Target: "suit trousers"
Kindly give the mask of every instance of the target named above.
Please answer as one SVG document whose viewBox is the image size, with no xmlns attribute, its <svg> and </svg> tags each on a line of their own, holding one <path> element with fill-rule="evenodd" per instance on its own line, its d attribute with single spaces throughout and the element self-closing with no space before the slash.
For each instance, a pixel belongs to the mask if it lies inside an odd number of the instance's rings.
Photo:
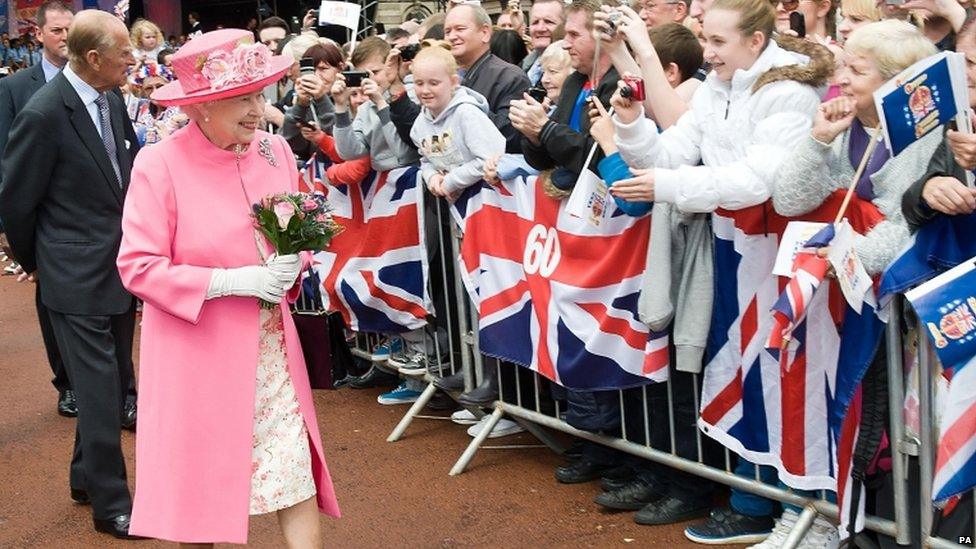
<svg viewBox="0 0 976 549">
<path fill-rule="evenodd" d="M 57 343 L 48 308 L 43 303 L 41 297 L 41 289 L 40 280 L 36 284 L 35 301 L 37 314 L 43 341 L 49 364 L 51 368 L 53 375 L 52 383 L 59 392 L 72 389 Z"/>
<path fill-rule="evenodd" d="M 85 490 L 91 499 L 94 519 L 109 519 L 131 512 L 131 501 L 121 443 L 121 416 L 127 389 L 131 385 L 132 367 L 131 355 L 135 324 L 135 301 L 125 314 L 110 316 L 97 316 L 64 314 L 51 310 L 50 315 L 59 348 L 76 396 L 78 411 L 74 449 L 70 470 L 70 484 L 72 488 Z"/>
</svg>

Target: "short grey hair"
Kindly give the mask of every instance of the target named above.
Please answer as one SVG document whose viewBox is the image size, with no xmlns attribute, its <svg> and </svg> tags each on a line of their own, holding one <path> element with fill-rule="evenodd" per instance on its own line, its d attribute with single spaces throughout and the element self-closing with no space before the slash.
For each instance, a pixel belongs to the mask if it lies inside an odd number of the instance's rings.
<svg viewBox="0 0 976 549">
<path fill-rule="evenodd" d="M 469 3 L 462 3 L 451 8 L 451 11 L 462 8 L 467 8 L 471 10 L 474 22 L 479 28 L 484 28 L 486 27 L 491 28 L 493 24 L 490 16 L 483 6 L 479 4 Z"/>
<path fill-rule="evenodd" d="M 72 64 L 87 63 L 86 54 L 93 49 L 103 54 L 116 45 L 112 35 L 112 21 L 122 23 L 118 18 L 105 12 L 97 10 L 82 10 L 77 16 L 69 30 L 67 41 L 69 60 Z M 126 32 L 126 40 L 128 40 L 128 32 Z"/>
</svg>

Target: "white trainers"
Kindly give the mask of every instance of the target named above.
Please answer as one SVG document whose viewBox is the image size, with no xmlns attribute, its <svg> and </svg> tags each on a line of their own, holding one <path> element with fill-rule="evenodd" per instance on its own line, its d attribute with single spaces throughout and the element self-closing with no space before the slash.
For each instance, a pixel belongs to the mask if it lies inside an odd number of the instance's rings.
<svg viewBox="0 0 976 549">
<path fill-rule="evenodd" d="M 837 529 L 830 521 L 818 515 L 810 529 L 798 545 L 798 549 L 837 549 L 839 545 L 839 533 Z"/>
<path fill-rule="evenodd" d="M 523 432 L 524 428 L 514 421 L 502 418 L 498 422 L 489 434 L 487 438 L 497 438 Z M 483 430 L 490 416 L 486 415 L 482 420 L 470 427 L 466 432 L 472 437 L 477 437 L 479 433 Z"/>
<path fill-rule="evenodd" d="M 452 422 L 461 425 L 474 425 L 480 421 L 473 413 L 466 409 L 462 409 L 453 413 L 451 417 Z"/>
<path fill-rule="evenodd" d="M 809 530 L 798 545 L 798 549 L 837 549 L 839 544 L 839 534 L 836 527 L 823 517 L 818 516 Z M 747 549 L 780 549 L 799 518 L 795 511 L 787 509 L 776 522 L 772 532 L 763 542 L 752 546 Z"/>
<path fill-rule="evenodd" d="M 782 546 L 795 524 L 798 518 L 798 514 L 794 511 L 790 509 L 785 509 L 780 518 L 776 520 L 773 530 L 765 540 L 757 544 L 751 546 L 747 549 L 778 549 Z"/>
</svg>

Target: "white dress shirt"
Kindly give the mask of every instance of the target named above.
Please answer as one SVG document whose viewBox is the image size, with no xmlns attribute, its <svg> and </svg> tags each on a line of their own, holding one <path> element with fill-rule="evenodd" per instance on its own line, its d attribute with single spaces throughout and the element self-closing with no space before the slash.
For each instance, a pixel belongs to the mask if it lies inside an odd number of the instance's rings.
<svg viewBox="0 0 976 549">
<path fill-rule="evenodd" d="M 45 78 L 45 82 L 50 82 L 61 70 L 61 69 L 49 61 L 46 56 L 42 55 L 41 60 L 41 64 Z"/>
<path fill-rule="evenodd" d="M 102 132 L 98 105 L 95 102 L 101 94 L 71 70 L 69 63 L 63 70 L 66 77 L 73 88 L 80 97 L 92 120 L 96 130 L 101 138 Z"/>
</svg>

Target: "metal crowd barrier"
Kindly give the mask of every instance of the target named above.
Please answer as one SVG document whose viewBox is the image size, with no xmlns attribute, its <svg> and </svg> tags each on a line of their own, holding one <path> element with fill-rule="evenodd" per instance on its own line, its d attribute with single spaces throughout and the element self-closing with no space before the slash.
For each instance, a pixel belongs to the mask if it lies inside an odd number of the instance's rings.
<svg viewBox="0 0 976 549">
<path fill-rule="evenodd" d="M 514 373 L 514 394 L 507 392 L 502 377 L 507 368 L 521 369 L 515 365 L 495 364 L 499 380 L 499 398 L 493 404 L 488 422 L 463 452 L 450 471 L 452 476 L 463 473 L 486 441 L 493 427 L 505 416 L 515 421 L 546 446 L 559 453 L 565 450 L 564 444 L 549 431 L 556 431 L 596 443 L 734 488 L 802 508 L 799 519 L 783 547 L 796 547 L 819 514 L 839 522 L 838 505 L 829 501 L 825 492 L 813 498 L 760 481 L 759 467 L 755 466 L 755 478 L 749 478 L 733 473 L 735 455 L 724 447 L 724 467 L 705 464 L 703 446 L 706 442 L 701 431 L 695 427 L 697 459 L 679 456 L 676 450 L 675 418 L 671 380 L 666 381 L 670 438 L 670 451 L 651 446 L 648 387 L 642 389 L 643 425 L 627 425 L 623 391 L 619 391 L 621 430 L 619 437 L 579 430 L 564 420 L 565 408 L 555 399 L 550 407 L 542 406 L 547 397 L 542 392 L 549 382 L 533 371 L 531 395 L 526 398 L 522 380 L 527 374 Z M 910 369 L 912 384 L 918 386 L 920 425 L 918 436 L 906 430 L 904 411 L 906 392 L 903 337 L 904 324 L 902 299 L 895 299 L 886 334 L 889 429 L 892 461 L 893 517 L 865 516 L 865 529 L 893 538 L 897 544 L 932 547 L 964 547 L 976 544 L 976 531 L 970 539 L 951 540 L 935 537 L 932 531 L 934 511 L 930 501 L 937 436 L 933 407 L 934 381 L 938 375 L 937 361 L 924 332 L 916 326 L 907 342 L 918 347 L 918 367 Z M 423 415 L 422 411 L 437 391 L 434 379 L 463 371 L 466 391 L 472 389 L 483 379 L 485 361 L 498 361 L 481 355 L 478 346 L 477 313 L 471 305 L 456 268 L 450 268 L 448 263 L 458 256 L 460 232 L 448 213 L 445 201 L 439 200 L 427 209 L 434 212 L 440 246 L 439 261 L 429 267 L 440 269 L 442 286 L 429 289 L 448 296 L 450 283 L 458 299 L 447 308 L 447 319 L 436 319 L 448 332 L 448 363 L 439 371 L 424 370 L 408 374 L 427 383 L 420 398 L 411 406 L 387 438 L 390 443 L 400 440 L 414 419 L 450 419 L 443 416 Z M 357 334 L 353 354 L 367 360 L 375 358 L 370 351 L 382 338 L 377 334 Z M 915 497 L 920 504 L 919 529 L 911 528 L 909 501 Z M 919 486 L 909 486 L 910 462 L 916 462 L 920 472 Z M 699 409 L 701 374 L 695 374 L 693 380 L 695 410 Z M 643 444 L 628 440 L 628 429 L 643 429 Z M 441 356 L 438 339 L 428 332 L 426 346 Z M 485 414 L 481 409 L 469 409 L 479 419 Z M 526 445 L 504 445 L 491 448 L 522 448 Z M 451 253 L 443 253 L 449 240 Z M 450 226 L 449 235 L 443 229 Z"/>
</svg>

